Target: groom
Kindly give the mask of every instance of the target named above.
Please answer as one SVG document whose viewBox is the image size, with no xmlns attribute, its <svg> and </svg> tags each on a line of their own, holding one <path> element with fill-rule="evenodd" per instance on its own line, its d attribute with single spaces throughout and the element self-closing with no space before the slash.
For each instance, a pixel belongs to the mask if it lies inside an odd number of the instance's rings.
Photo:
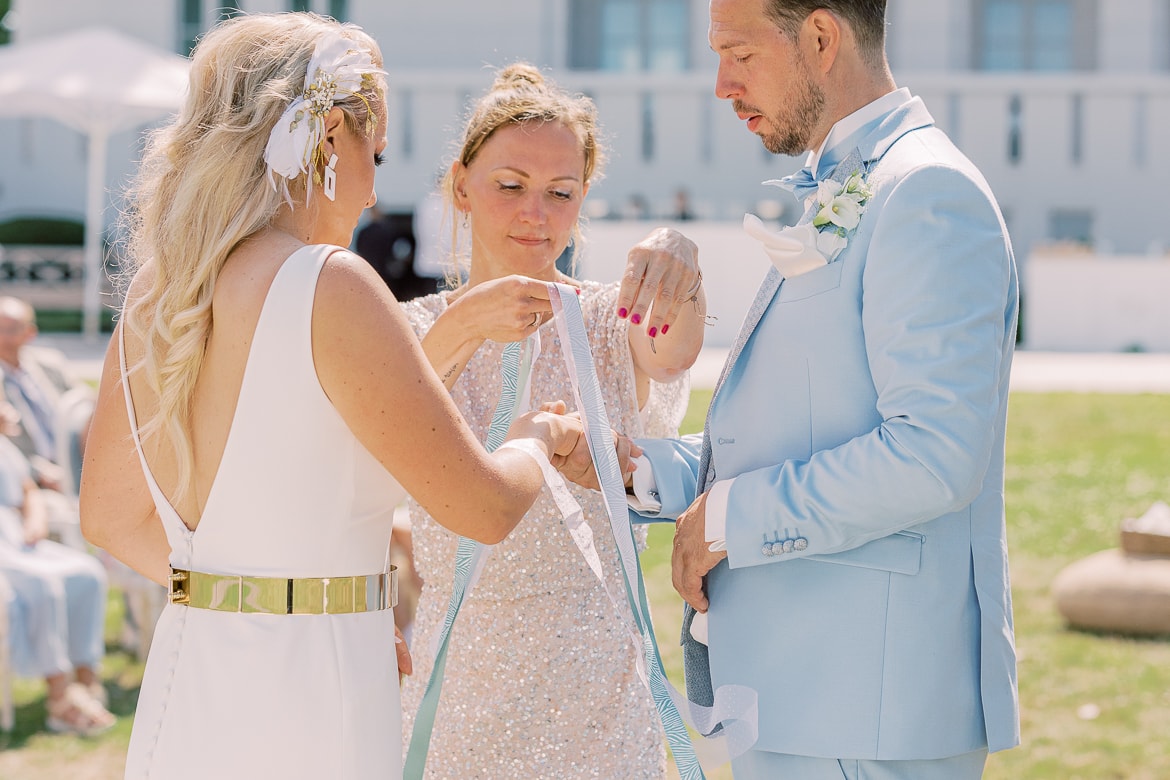
<svg viewBox="0 0 1170 780">
<path fill-rule="evenodd" d="M 1003 498 L 1005 424 L 1017 312 L 1017 274 L 1000 210 L 984 178 L 935 125 L 923 102 L 893 83 L 884 52 L 885 0 L 711 0 L 709 38 L 719 58 L 716 92 L 775 155 L 810 152 L 805 170 L 783 182 L 806 204 L 804 223 L 777 236 L 750 217 L 745 224 L 773 260 L 718 383 L 702 439 L 638 441 L 652 467 L 634 473 L 657 483 L 639 488 L 646 516 L 675 517 L 674 585 L 691 607 L 683 624 L 689 688 L 693 697 L 710 696 L 710 685 L 743 684 L 759 691 L 759 741 L 732 765 L 735 778 L 979 778 L 988 752 L 1010 748 L 1020 740 Z M 623 289 L 620 306 L 636 292 Z"/>
</svg>

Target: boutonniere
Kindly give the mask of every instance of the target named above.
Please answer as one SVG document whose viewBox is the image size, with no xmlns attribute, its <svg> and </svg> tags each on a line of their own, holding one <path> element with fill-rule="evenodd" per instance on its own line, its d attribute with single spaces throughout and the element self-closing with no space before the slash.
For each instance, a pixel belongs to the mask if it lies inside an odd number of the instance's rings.
<svg viewBox="0 0 1170 780">
<path fill-rule="evenodd" d="M 844 250 L 857 227 L 872 193 L 867 187 L 863 170 L 856 170 L 842 182 L 827 180 L 819 182 L 815 197 L 818 209 L 811 223 L 819 233 L 818 246 L 826 255 L 826 262 L 832 262 Z"/>
<path fill-rule="evenodd" d="M 760 241 L 773 264 L 786 280 L 835 261 L 848 244 L 860 221 L 872 193 L 866 184 L 866 169 L 862 166 L 852 171 L 842 182 L 835 179 L 822 180 L 816 184 L 816 190 L 806 201 L 808 208 L 814 210 L 811 220 L 777 231 L 767 228 L 759 218 L 750 214 L 745 214 L 744 227 L 749 235 Z M 763 183 L 783 186 L 783 180 L 770 180 Z"/>
</svg>

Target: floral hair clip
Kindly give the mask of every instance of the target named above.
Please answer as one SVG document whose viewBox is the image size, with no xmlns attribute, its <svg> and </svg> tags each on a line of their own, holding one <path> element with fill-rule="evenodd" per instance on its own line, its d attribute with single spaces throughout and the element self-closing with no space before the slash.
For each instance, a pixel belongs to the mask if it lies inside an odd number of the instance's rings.
<svg viewBox="0 0 1170 780">
<path fill-rule="evenodd" d="M 318 42 L 308 66 L 304 88 L 299 96 L 293 100 L 272 129 L 264 153 L 270 183 L 291 204 L 288 182 L 312 170 L 314 182 L 321 182 L 318 166 L 323 156 L 322 143 L 326 117 L 338 99 L 347 95 L 361 95 L 361 90 L 373 88 L 375 75 L 386 73 L 374 64 L 371 54 L 355 41 L 338 34 L 330 34 Z M 371 111 L 367 123 L 367 130 L 377 121 Z M 306 186 L 306 206 L 313 189 Z M 280 183 L 276 182 L 276 176 L 282 177 Z"/>
</svg>

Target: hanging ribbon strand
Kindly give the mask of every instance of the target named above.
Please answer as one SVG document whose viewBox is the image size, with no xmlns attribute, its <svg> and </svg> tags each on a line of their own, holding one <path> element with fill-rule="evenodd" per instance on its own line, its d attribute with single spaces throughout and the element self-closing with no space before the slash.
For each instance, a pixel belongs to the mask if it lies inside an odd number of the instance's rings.
<svg viewBox="0 0 1170 780">
<path fill-rule="evenodd" d="M 652 696 L 680 777 L 684 780 L 705 779 L 704 773 L 748 751 L 758 738 L 758 700 L 756 690 L 733 684 L 717 688 L 711 708 L 689 702 L 669 681 L 662 666 L 625 497 L 624 485 L 578 298 L 572 286 L 550 283 L 548 291 L 561 341 L 566 346 L 565 363 L 603 495 L 619 557 L 626 600 L 632 616 L 631 639 L 638 651 L 637 672 Z M 457 553 L 455 580 L 446 618 L 436 646 L 434 667 L 417 715 L 404 768 L 404 780 L 421 780 L 441 691 L 450 634 L 459 611 L 484 565 L 490 548 L 461 537 Z M 528 377 L 539 352 L 539 336 L 535 333 L 524 342 L 506 345 L 501 370 L 503 389 L 488 435 L 487 450 L 499 448 L 514 416 L 528 406 Z M 595 547 L 592 530 L 560 474 L 543 458 L 538 458 L 548 486 L 576 546 L 620 613 L 620 598 L 610 591 Z M 687 726 L 703 736 L 692 742 Z"/>
</svg>

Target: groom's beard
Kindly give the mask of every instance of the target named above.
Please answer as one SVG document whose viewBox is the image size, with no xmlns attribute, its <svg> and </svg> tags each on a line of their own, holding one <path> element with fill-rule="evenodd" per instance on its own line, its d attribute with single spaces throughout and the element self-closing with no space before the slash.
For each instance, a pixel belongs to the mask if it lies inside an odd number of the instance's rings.
<svg viewBox="0 0 1170 780">
<path fill-rule="evenodd" d="M 799 62 L 797 77 L 791 97 L 791 106 L 782 116 L 780 112 L 773 114 L 765 112 L 760 108 L 737 101 L 732 102 L 736 113 L 757 113 L 764 117 L 771 131 L 762 130 L 758 133 L 765 148 L 771 153 L 796 156 L 809 151 L 813 129 L 819 125 L 824 112 L 825 96 L 823 90 L 811 80 L 808 68 L 802 58 Z"/>
</svg>

